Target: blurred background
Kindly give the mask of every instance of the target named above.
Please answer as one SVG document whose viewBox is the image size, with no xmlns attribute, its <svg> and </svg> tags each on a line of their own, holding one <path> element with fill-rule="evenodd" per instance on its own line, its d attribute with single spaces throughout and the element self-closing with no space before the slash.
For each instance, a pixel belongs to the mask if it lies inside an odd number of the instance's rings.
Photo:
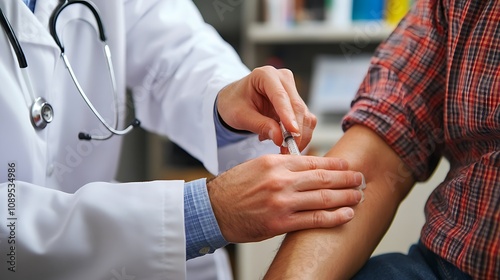
<svg viewBox="0 0 500 280">
<path fill-rule="evenodd" d="M 341 117 L 349 108 L 349 104 L 367 70 L 370 58 L 376 48 L 392 31 L 413 4 L 410 0 L 202 0 L 193 0 L 203 16 L 240 55 L 243 61 L 250 69 L 264 65 L 272 65 L 278 68 L 287 68 L 293 71 L 299 92 L 319 121 L 308 152 L 317 155 L 323 155 L 342 134 L 340 123 Z M 126 137 L 121 168 L 117 178 L 122 181 L 177 179 L 190 180 L 210 176 L 199 162 L 167 139 L 138 130 Z M 424 221 L 423 206 L 427 197 L 435 186 L 443 179 L 449 166 L 443 161 L 434 175 L 428 182 L 417 185 L 401 206 L 391 227 L 374 254 L 378 254 L 391 251 L 406 252 L 411 243 L 416 242 L 420 233 L 420 228 Z M 261 279 L 281 242 L 281 236 L 264 242 L 228 246 L 236 280 Z"/>
</svg>

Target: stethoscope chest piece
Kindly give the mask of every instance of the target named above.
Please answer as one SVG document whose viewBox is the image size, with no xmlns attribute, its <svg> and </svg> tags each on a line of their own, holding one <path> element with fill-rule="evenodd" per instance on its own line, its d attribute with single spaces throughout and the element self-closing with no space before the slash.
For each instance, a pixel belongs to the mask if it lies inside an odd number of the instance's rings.
<svg viewBox="0 0 500 280">
<path fill-rule="evenodd" d="M 87 133 L 80 133 L 78 137 L 82 140 L 106 140 L 115 135 L 124 135 L 130 132 L 134 128 L 140 126 L 140 120 L 134 119 L 125 129 L 118 129 L 119 120 L 116 84 L 110 49 L 107 44 L 103 25 L 98 11 L 94 4 L 86 0 L 61 0 L 59 5 L 53 13 L 49 24 L 50 32 L 61 51 L 61 57 L 79 93 L 94 114 L 110 133 L 107 135 L 91 135 Z M 115 105 L 115 119 L 114 126 L 109 125 L 99 113 L 84 92 L 65 54 L 64 46 L 57 33 L 56 28 L 57 19 L 59 15 L 64 9 L 73 4 L 80 4 L 86 6 L 93 14 L 96 20 L 98 27 L 99 38 L 102 43 L 108 67 L 112 88 L 113 86 L 113 97 Z M 28 65 L 23 51 L 9 22 L 0 8 L 0 24 L 6 33 L 11 44 L 16 54 L 18 62 L 26 81 L 27 87 L 30 92 L 32 98 L 35 99 L 31 107 L 30 114 L 31 121 L 35 129 L 44 129 L 53 119 L 53 108 L 43 97 L 34 98 L 35 95 L 26 69 Z"/>
<path fill-rule="evenodd" d="M 47 125 L 48 123 L 52 122 L 54 114 L 52 106 L 43 98 L 42 97 L 38 97 L 34 102 L 31 107 L 31 119 L 33 124 L 35 128 L 40 129 L 44 129 Z"/>
</svg>

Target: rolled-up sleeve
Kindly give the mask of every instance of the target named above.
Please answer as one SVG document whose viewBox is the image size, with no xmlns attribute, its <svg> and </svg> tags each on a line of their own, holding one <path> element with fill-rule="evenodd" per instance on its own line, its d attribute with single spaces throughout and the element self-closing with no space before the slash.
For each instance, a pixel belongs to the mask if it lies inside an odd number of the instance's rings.
<svg viewBox="0 0 500 280">
<path fill-rule="evenodd" d="M 370 68 L 352 103 L 350 112 L 343 118 L 343 129 L 346 130 L 357 123 L 368 127 L 374 131 L 391 146 L 411 171 L 416 180 L 421 181 L 426 180 L 432 173 L 440 159 L 444 136 L 443 120 L 446 73 L 446 24 L 442 15 L 443 9 L 439 1 L 428 0 L 418 2 L 386 41 L 380 45 L 372 59 Z"/>
</svg>

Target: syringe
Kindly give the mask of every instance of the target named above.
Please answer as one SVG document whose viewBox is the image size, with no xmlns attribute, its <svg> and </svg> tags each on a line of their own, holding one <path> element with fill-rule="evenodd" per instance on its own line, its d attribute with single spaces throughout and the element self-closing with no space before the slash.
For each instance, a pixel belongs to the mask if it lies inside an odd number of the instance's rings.
<svg viewBox="0 0 500 280">
<path fill-rule="evenodd" d="M 290 154 L 293 155 L 300 155 L 300 152 L 296 143 L 294 137 L 290 132 L 286 130 L 282 122 L 280 122 L 280 127 L 283 135 L 284 141 L 283 146 L 287 147 Z"/>
</svg>

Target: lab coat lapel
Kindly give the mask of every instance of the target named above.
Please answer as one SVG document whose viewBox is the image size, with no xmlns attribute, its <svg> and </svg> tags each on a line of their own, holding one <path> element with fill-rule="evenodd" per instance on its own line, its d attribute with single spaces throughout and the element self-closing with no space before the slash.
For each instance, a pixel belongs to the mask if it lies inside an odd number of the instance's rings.
<svg viewBox="0 0 500 280">
<path fill-rule="evenodd" d="M 42 45 L 57 49 L 59 49 L 52 38 L 48 29 L 48 22 L 51 14 L 58 2 L 57 0 L 38 0 L 36 6 L 34 15 L 31 11 L 22 1 L 1 1 L 0 4 L 5 15 L 11 24 L 17 37 L 21 44 L 28 43 L 38 45 Z"/>
</svg>

